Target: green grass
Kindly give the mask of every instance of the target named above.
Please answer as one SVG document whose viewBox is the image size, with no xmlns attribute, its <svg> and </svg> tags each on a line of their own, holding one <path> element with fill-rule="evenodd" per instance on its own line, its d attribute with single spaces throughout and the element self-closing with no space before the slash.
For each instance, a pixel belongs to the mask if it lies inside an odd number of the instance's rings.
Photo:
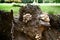
<svg viewBox="0 0 60 40">
<path fill-rule="evenodd" d="M 13 10 L 14 14 L 17 14 L 19 10 L 19 7 L 13 7 L 13 5 L 11 4 L 6 5 L 2 4 L 0 4 L 0 10 L 9 11 L 11 11 L 11 8 Z"/>
<path fill-rule="evenodd" d="M 47 13 L 51 12 L 55 14 L 59 14 L 60 12 L 60 6 L 40 6 L 42 5 L 39 6 L 43 12 L 49 12 Z M 4 4 L 0 3 L 0 10 L 9 11 L 12 9 L 14 11 L 14 15 L 19 13 L 19 7 L 13 7 L 13 5 L 11 4 Z"/>
<path fill-rule="evenodd" d="M 40 7 L 42 11 L 50 13 L 48 12 L 51 12 L 55 14 L 60 14 L 60 6 L 42 6 Z"/>
</svg>

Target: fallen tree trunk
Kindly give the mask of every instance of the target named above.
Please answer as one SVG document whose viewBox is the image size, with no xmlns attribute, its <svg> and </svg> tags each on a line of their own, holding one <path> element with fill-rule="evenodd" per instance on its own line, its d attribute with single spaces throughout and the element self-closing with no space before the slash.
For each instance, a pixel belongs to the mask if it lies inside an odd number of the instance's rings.
<svg viewBox="0 0 60 40">
<path fill-rule="evenodd" d="M 0 10 L 0 40 L 11 40 L 11 31 L 12 25 L 13 15 L 13 11 L 11 9 L 11 12 L 7 12 L 3 11 Z"/>
</svg>

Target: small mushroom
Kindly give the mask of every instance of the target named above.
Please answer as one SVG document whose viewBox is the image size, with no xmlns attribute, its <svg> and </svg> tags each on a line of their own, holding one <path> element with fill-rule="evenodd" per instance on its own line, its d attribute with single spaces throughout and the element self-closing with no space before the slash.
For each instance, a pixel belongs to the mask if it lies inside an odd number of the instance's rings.
<svg viewBox="0 0 60 40">
<path fill-rule="evenodd" d="M 29 21 L 32 19 L 32 15 L 28 13 L 24 15 L 23 16 L 23 22 L 27 23 Z"/>
</svg>

